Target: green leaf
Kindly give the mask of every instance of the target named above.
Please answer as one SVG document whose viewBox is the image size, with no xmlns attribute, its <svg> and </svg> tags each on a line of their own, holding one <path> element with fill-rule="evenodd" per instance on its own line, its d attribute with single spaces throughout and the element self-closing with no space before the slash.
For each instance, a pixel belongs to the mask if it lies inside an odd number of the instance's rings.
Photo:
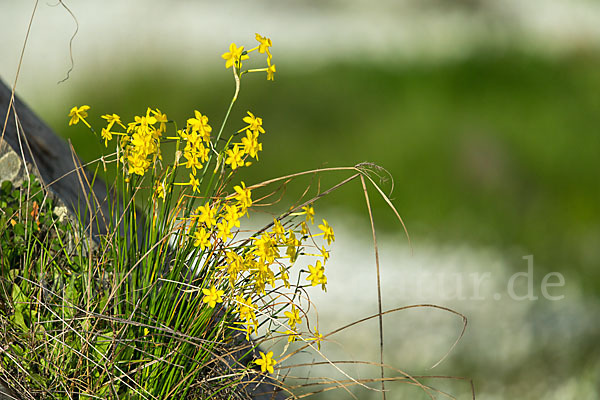
<svg viewBox="0 0 600 400">
<path fill-rule="evenodd" d="M 18 284 L 12 284 L 12 297 L 14 308 L 14 313 L 11 318 L 14 323 L 26 330 L 28 329 L 25 319 L 25 314 L 29 306 L 29 300 L 26 295 L 22 291 Z"/>
<path fill-rule="evenodd" d="M 2 182 L 1 187 L 0 189 L 2 194 L 5 195 L 11 192 L 13 186 L 11 181 L 10 180 L 6 180 Z"/>
<path fill-rule="evenodd" d="M 13 231 L 16 236 L 24 236 L 25 234 L 25 228 L 23 224 L 19 222 L 13 227 Z"/>
<path fill-rule="evenodd" d="M 12 322 L 19 326 L 24 330 L 27 330 L 28 328 L 23 316 L 23 313 L 21 309 L 15 309 L 15 311 L 11 318 Z"/>
</svg>

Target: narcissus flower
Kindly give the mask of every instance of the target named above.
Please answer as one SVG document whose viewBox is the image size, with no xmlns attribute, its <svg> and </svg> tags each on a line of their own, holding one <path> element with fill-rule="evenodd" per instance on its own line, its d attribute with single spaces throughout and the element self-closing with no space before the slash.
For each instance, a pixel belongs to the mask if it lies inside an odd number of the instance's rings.
<svg viewBox="0 0 600 400">
<path fill-rule="evenodd" d="M 254 132 L 247 129 L 246 132 L 246 137 L 242 138 L 241 142 L 244 147 L 243 152 L 249 155 L 253 158 L 257 159 L 258 151 L 262 151 L 262 143 L 258 143 L 258 132 Z"/>
<path fill-rule="evenodd" d="M 324 285 L 327 283 L 327 279 L 324 274 L 324 268 L 319 259 L 315 266 L 309 265 L 308 266 L 310 273 L 306 280 L 311 281 L 311 285 L 315 287 L 318 283 Z"/>
<path fill-rule="evenodd" d="M 242 158 L 244 154 L 243 150 L 240 150 L 238 144 L 235 144 L 233 148 L 234 149 L 230 149 L 226 150 L 226 153 L 227 157 L 225 161 L 225 164 L 230 164 L 233 171 L 239 167 L 244 165 L 243 159 Z"/>
<path fill-rule="evenodd" d="M 276 68 L 275 64 L 271 64 L 271 61 L 269 57 L 267 60 L 268 64 L 267 71 L 267 80 L 274 80 L 274 75 L 276 72 Z"/>
<path fill-rule="evenodd" d="M 89 127 L 89 125 L 85 119 L 88 115 L 86 111 L 90 109 L 90 106 L 84 105 L 80 107 L 73 107 L 70 111 L 68 115 L 71 118 L 69 122 L 69 126 L 76 124 L 81 120 L 82 121 Z"/>
<path fill-rule="evenodd" d="M 112 113 L 114 114 L 106 114 L 100 117 L 106 120 L 108 125 L 106 129 L 110 131 L 115 123 L 125 129 L 125 127 L 121 121 L 119 115 Z"/>
<path fill-rule="evenodd" d="M 198 192 L 200 191 L 199 187 L 200 183 L 198 179 L 191 173 L 189 174 L 190 178 L 190 183 L 189 181 L 188 185 L 192 186 L 194 192 Z"/>
<path fill-rule="evenodd" d="M 320 351 L 321 347 L 321 342 L 323 339 L 323 335 L 317 330 L 315 330 L 314 334 L 314 338 L 310 339 L 313 340 L 317 343 L 317 346 Z"/>
<path fill-rule="evenodd" d="M 154 116 L 156 119 L 156 121 L 160 123 L 159 128 L 159 132 L 164 132 L 166 129 L 166 124 L 168 121 L 167 115 L 162 113 L 159 109 L 155 109 L 157 110 L 151 110 L 151 112 Z"/>
<path fill-rule="evenodd" d="M 251 297 L 244 299 L 241 295 L 236 296 L 237 304 L 237 310 L 240 316 L 240 318 L 244 320 L 249 323 L 256 320 L 256 316 L 254 311 L 256 307 L 252 302 Z"/>
<path fill-rule="evenodd" d="M 202 206 L 200 206 L 196 209 L 197 219 L 198 223 L 204 223 L 209 228 L 216 225 L 216 216 L 217 210 L 214 206 L 213 208 L 208 202 Z"/>
<path fill-rule="evenodd" d="M 272 47 L 272 42 L 270 38 L 264 37 L 257 33 L 255 35 L 256 40 L 260 43 L 258 47 L 258 52 L 262 54 L 266 52 L 267 53 L 270 58 L 271 56 L 269 51 L 269 47 Z"/>
<path fill-rule="evenodd" d="M 285 229 L 281 223 L 278 219 L 274 219 L 274 221 L 273 232 L 278 239 L 282 242 L 285 242 Z"/>
<path fill-rule="evenodd" d="M 223 219 L 222 220 L 218 222 L 216 226 L 217 228 L 217 238 L 224 240 L 222 241 L 227 241 L 227 240 L 232 238 L 233 236 L 230 225 L 229 225 L 228 221 L 227 221 Z"/>
<path fill-rule="evenodd" d="M 201 228 L 195 232 L 194 235 L 195 243 L 194 241 L 194 246 L 199 247 L 203 250 L 206 248 L 210 248 L 211 244 L 210 240 L 210 231 L 206 231 L 205 228 Z"/>
<path fill-rule="evenodd" d="M 323 218 L 323 223 L 318 226 L 324 233 L 324 238 L 327 242 L 329 246 L 333 240 L 335 240 L 334 232 L 333 229 L 329 226 L 328 222 L 324 219 Z"/>
<path fill-rule="evenodd" d="M 108 141 L 112 140 L 112 134 L 109 129 L 105 128 L 103 128 L 101 132 L 101 136 L 105 141 L 105 147 L 109 146 L 108 145 Z"/>
<path fill-rule="evenodd" d="M 299 335 L 295 332 L 291 330 L 287 330 L 283 333 L 288 336 L 288 343 L 291 343 L 297 340 L 297 338 Z"/>
<path fill-rule="evenodd" d="M 226 68 L 230 68 L 231 66 L 240 62 L 241 61 L 249 59 L 249 55 L 242 55 L 244 50 L 244 46 L 237 47 L 235 43 L 231 43 L 229 48 L 229 52 L 227 52 L 222 55 L 222 58 L 226 60 Z"/>
<path fill-rule="evenodd" d="M 247 111 L 248 116 L 244 117 L 243 120 L 245 122 L 249 125 L 248 126 L 242 129 L 247 129 L 252 131 L 255 132 L 261 133 L 265 133 L 265 131 L 262 127 L 262 118 L 258 117 L 255 117 L 254 114 L 249 111 Z"/>
<path fill-rule="evenodd" d="M 159 181 L 157 180 L 154 188 L 154 192 L 155 198 L 160 198 L 164 199 L 166 191 L 165 187 L 164 182 Z"/>
<path fill-rule="evenodd" d="M 203 140 L 207 143 L 211 142 L 210 141 L 210 134 L 212 131 L 212 127 L 208 123 L 208 118 L 206 115 L 202 115 L 199 111 L 195 110 L 194 112 L 195 116 L 194 118 L 189 118 L 187 121 L 187 125 L 191 132 L 198 133 Z M 188 140 L 193 139 L 186 135 L 185 137 L 187 141 Z"/>
<path fill-rule="evenodd" d="M 271 351 L 266 354 L 266 356 L 262 351 L 258 353 L 260 353 L 261 359 L 256 360 L 255 362 L 256 364 L 261 366 L 261 370 L 263 373 L 267 371 L 270 373 L 274 373 L 274 369 L 273 366 L 278 362 L 272 358 L 273 356 L 273 352 Z"/>
<path fill-rule="evenodd" d="M 222 303 L 223 301 L 222 296 L 224 295 L 224 291 L 222 290 L 218 290 L 213 286 L 209 289 L 205 289 L 207 288 L 202 289 L 204 295 L 203 301 L 204 303 L 208 303 L 209 307 L 214 308 L 216 305 L 216 303 Z"/>
<path fill-rule="evenodd" d="M 296 305 L 292 305 L 292 310 L 290 311 L 285 311 L 284 314 L 288 319 L 288 325 L 293 329 L 295 329 L 296 325 L 296 324 L 300 324 L 302 321 L 299 315 L 299 310 L 294 306 Z"/>
<path fill-rule="evenodd" d="M 324 246 L 322 246 L 322 248 L 320 250 L 321 254 L 323 257 L 323 263 L 324 263 L 328 260 L 329 256 L 329 252 L 326 250 Z"/>
<path fill-rule="evenodd" d="M 233 197 L 238 200 L 240 207 L 241 205 L 242 210 L 246 210 L 248 208 L 252 205 L 251 193 L 250 189 L 246 188 L 245 184 L 242 180 L 241 185 L 242 186 L 235 186 L 234 189 L 235 190 L 237 194 L 237 195 Z"/>
<path fill-rule="evenodd" d="M 314 224 L 314 217 L 315 213 L 314 208 L 310 205 L 309 205 L 302 207 L 302 209 L 305 212 L 306 216 L 306 220 L 307 222 L 311 222 L 311 224 Z"/>
</svg>

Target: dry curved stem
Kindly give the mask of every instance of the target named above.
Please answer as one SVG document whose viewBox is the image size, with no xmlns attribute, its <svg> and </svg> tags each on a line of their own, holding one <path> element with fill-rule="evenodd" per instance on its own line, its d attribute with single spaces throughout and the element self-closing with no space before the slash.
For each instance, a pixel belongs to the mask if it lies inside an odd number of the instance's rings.
<svg viewBox="0 0 600 400">
<path fill-rule="evenodd" d="M 336 364 L 355 364 L 370 365 L 379 367 L 382 366 L 387 369 L 400 374 L 402 376 L 387 377 L 383 379 L 388 382 L 394 382 L 405 381 L 410 384 L 421 387 L 430 395 L 429 390 L 437 392 L 451 398 L 455 398 L 446 393 L 417 381 L 415 384 L 415 380 L 428 379 L 441 379 L 467 381 L 471 388 L 472 398 L 475 399 L 474 385 L 471 378 L 458 376 L 434 375 L 411 375 L 401 370 L 389 365 L 381 365 L 377 363 L 369 361 L 353 360 L 338 360 L 333 362 Z M 288 365 L 287 368 L 291 368 L 308 367 L 318 365 L 328 365 L 326 361 Z M 304 387 L 320 385 L 326 384 L 326 382 L 313 382 L 297 385 L 287 385 L 292 390 Z M 363 382 L 377 382 L 382 379 L 377 378 L 358 379 Z M 339 382 L 354 384 L 352 381 L 341 381 Z M 290 376 L 288 377 L 299 379 L 304 377 Z M 317 394 L 317 392 L 312 392 L 307 395 Z M 324 380 L 329 380 L 329 378 L 321 378 Z"/>
<path fill-rule="evenodd" d="M 59 81 L 58 84 L 62 83 L 69 79 L 70 75 L 74 68 L 73 47 L 73 42 L 79 31 L 79 23 L 76 17 L 72 11 L 63 3 L 63 0 L 59 0 L 58 4 L 60 4 L 71 16 L 76 26 L 75 30 L 72 35 L 69 41 L 69 55 L 71 64 L 66 74 L 65 78 Z"/>
<path fill-rule="evenodd" d="M 336 365 L 329 362 L 335 369 L 347 378 L 355 382 L 359 385 L 367 389 L 376 391 L 378 390 L 367 386 L 359 382 L 355 379 L 342 370 Z M 285 329 L 286 327 L 283 323 L 264 312 L 257 309 L 257 313 L 266 318 L 276 325 L 280 326 L 281 328 Z M 303 341 L 307 344 L 301 348 L 304 349 L 310 347 L 320 355 L 324 360 L 329 361 L 329 359 L 318 349 L 312 345 L 309 341 L 305 339 L 300 336 L 299 340 Z M 289 354 L 278 361 L 278 363 L 281 363 L 287 359 L 292 355 L 297 353 L 299 351 L 297 350 L 290 354 Z M 263 338 L 263 340 L 259 341 L 258 340 L 259 344 L 267 340 L 272 340 L 273 337 L 268 338 Z M 279 367 L 276 366 L 273 368 L 278 369 L 285 368 L 280 365 Z"/>
<path fill-rule="evenodd" d="M 10 109 L 13 108 L 14 103 L 14 99 L 17 82 L 19 77 L 24 55 L 27 44 L 31 30 L 32 25 L 34 17 L 36 13 L 38 6 L 39 0 L 36 0 L 33 9 L 31 16 L 29 20 L 27 30 L 19 59 L 17 66 L 17 70 L 15 76 L 14 82 L 12 86 L 11 95 L 8 108 L 2 130 L 0 141 L 3 141 L 8 120 L 10 113 Z"/>
<path fill-rule="evenodd" d="M 396 381 L 405 380 L 409 383 L 422 388 L 429 396 L 433 398 L 428 391 L 434 389 L 426 385 L 424 385 L 417 380 L 419 377 L 410 375 L 406 372 L 385 364 L 381 364 L 369 361 L 345 360 L 339 361 L 331 361 L 336 364 L 360 364 L 376 366 L 394 371 L 402 375 L 397 377 L 367 378 L 358 379 L 358 381 L 367 383 L 371 382 L 390 381 Z M 329 363 L 321 361 L 322 362 L 316 362 L 292 365 L 288 368 L 298 367 L 320 365 L 324 365 Z M 316 383 L 303 384 L 297 387 L 315 386 L 313 385 L 325 384 L 325 382 L 314 382 Z M 345 384 L 355 385 L 355 383 L 351 381 L 336 381 Z M 322 378 L 328 380 L 330 378 Z M 296 387 L 291 386 L 292 389 Z"/>
<path fill-rule="evenodd" d="M 320 193 L 309 200 L 295 207 L 278 218 L 281 219 L 301 209 L 302 207 L 312 203 L 360 176 L 366 177 L 374 186 L 383 198 L 386 203 L 392 210 L 402 226 L 412 252 L 413 252 L 410 236 L 402 218 L 390 199 L 369 175 L 370 170 L 366 167 L 376 167 L 387 172 L 384 168 L 370 163 L 360 163 L 351 167 L 337 167 L 319 168 L 278 177 L 261 182 L 247 187 L 250 190 L 266 186 L 279 181 L 294 178 L 311 174 L 315 174 L 325 172 L 348 171 L 354 171 L 358 173 L 355 174 L 325 191 Z M 233 193 L 225 197 L 225 199 L 233 198 L 236 195 Z M 259 232 L 266 230 L 273 225 L 269 224 Z"/>
<path fill-rule="evenodd" d="M 59 320 L 63 321 L 65 326 L 70 330 L 87 346 L 89 346 L 95 350 L 101 358 L 107 362 L 111 361 L 106 356 L 91 345 L 88 338 L 84 338 L 82 334 L 75 329 L 55 312 L 43 302 L 36 303 L 42 306 Z M 84 359 L 99 367 L 106 367 L 90 358 L 83 353 L 57 338 L 57 336 L 51 336 L 51 338 L 68 348 Z M 35 286 L 39 287 L 56 296 L 68 301 L 69 300 L 63 298 L 56 293 L 46 288 L 42 288 L 38 283 L 19 275 L 19 278 Z M 145 399 L 148 398 L 124 380 L 120 381 Z M 157 399 L 155 397 L 134 381 L 134 384 L 147 393 L 152 398 Z M 94 315 L 87 310 L 84 310 L 74 306 L 73 308 L 85 313 L 88 315 Z M 126 374 L 116 364 L 114 367 L 123 374 Z"/>
<path fill-rule="evenodd" d="M 375 255 L 377 285 L 378 305 L 378 312 L 379 316 L 378 319 L 379 325 L 380 347 L 381 377 L 381 381 L 382 399 L 386 399 L 385 389 L 384 360 L 383 356 L 384 352 L 383 324 L 382 305 L 380 270 L 379 255 L 377 243 L 375 227 L 371 208 L 367 189 L 363 175 L 360 177 L 371 225 L 371 229 L 373 238 L 373 243 Z"/>
<path fill-rule="evenodd" d="M 323 335 L 323 339 L 333 335 L 354 326 L 367 321 L 384 315 L 406 310 L 416 308 L 430 308 L 437 309 L 448 312 L 461 317 L 463 321 L 463 327 L 458 337 L 445 355 L 437 362 L 431 368 L 435 367 L 445 360 L 450 353 L 455 347 L 463 336 L 466 330 L 467 324 L 467 318 L 462 314 L 450 308 L 433 304 L 418 304 L 414 305 L 411 305 L 395 308 L 363 318 L 341 327 Z M 315 349 L 311 343 L 308 343 L 289 354 L 280 361 L 282 361 L 304 350 L 309 347 Z M 319 354 L 321 354 L 319 350 Z"/>
</svg>

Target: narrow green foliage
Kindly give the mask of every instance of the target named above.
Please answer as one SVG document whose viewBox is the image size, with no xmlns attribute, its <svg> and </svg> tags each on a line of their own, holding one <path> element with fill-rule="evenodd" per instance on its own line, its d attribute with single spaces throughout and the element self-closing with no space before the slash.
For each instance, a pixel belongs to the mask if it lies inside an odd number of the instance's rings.
<svg viewBox="0 0 600 400">
<path fill-rule="evenodd" d="M 232 44 L 223 57 L 232 69 L 236 85 L 235 95 L 215 137 L 207 116 L 197 111 L 178 128 L 160 109 L 150 108 L 127 124 L 116 114 L 102 115 L 108 124 L 97 133 L 86 119 L 91 108 L 85 105 L 71 108 L 69 126 L 83 122 L 104 146 L 115 149 L 102 160 L 116 167 L 116 179 L 106 188 L 114 195 L 104 227 L 98 218 L 91 223 L 100 234 L 93 237 L 79 218 L 83 210 L 76 210 L 71 219 L 62 217 L 32 176 L 30 185 L 18 190 L 3 182 L 0 195 L 2 246 L 0 308 L 2 343 L 7 348 L 1 357 L 0 378 L 15 383 L 34 398 L 186 399 L 191 398 L 235 398 L 243 395 L 245 384 L 279 368 L 272 351 L 256 353 L 250 335 L 258 335 L 258 326 L 268 326 L 265 337 L 280 336 L 289 343 L 300 340 L 310 343 L 322 340 L 317 324 L 307 322 L 305 289 L 316 285 L 326 291 L 325 263 L 329 257 L 327 247 L 336 238 L 326 219 L 317 227 L 322 233 L 312 234 L 309 225 L 314 224 L 314 211 L 310 202 L 297 205 L 263 229 L 249 234 L 242 229 L 242 222 L 260 202 L 253 198 L 254 187 L 233 181 L 238 169 L 250 167 L 262 150 L 263 120 L 248 110 L 232 130 L 226 126 L 238 95 L 242 76 L 251 72 L 265 72 L 271 81 L 275 70 L 270 51 L 271 41 L 257 34 L 258 46 L 246 52 Z M 242 71 L 242 62 L 254 51 L 266 55 L 267 67 Z M 296 280 L 289 277 L 300 254 L 315 259 L 308 271 L 299 268 Z M 163 159 L 163 146 L 175 146 L 174 160 Z"/>
</svg>

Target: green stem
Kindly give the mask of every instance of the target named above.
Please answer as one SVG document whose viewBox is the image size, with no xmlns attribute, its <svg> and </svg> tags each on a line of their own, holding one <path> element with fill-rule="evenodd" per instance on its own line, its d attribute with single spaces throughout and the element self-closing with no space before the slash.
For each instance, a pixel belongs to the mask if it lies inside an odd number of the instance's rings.
<svg viewBox="0 0 600 400">
<path fill-rule="evenodd" d="M 237 100 L 240 89 L 240 83 L 241 85 L 240 77 L 237 72 L 235 64 L 232 67 L 235 83 L 235 92 L 218 133 L 216 139 L 214 143 L 218 143 L 221 137 L 233 106 Z M 202 176 L 201 182 L 203 182 L 205 174 L 208 169 L 213 156 L 212 151 L 203 171 Z M 210 186 L 212 185 L 212 178 L 206 190 L 206 196 L 210 190 Z"/>
</svg>

